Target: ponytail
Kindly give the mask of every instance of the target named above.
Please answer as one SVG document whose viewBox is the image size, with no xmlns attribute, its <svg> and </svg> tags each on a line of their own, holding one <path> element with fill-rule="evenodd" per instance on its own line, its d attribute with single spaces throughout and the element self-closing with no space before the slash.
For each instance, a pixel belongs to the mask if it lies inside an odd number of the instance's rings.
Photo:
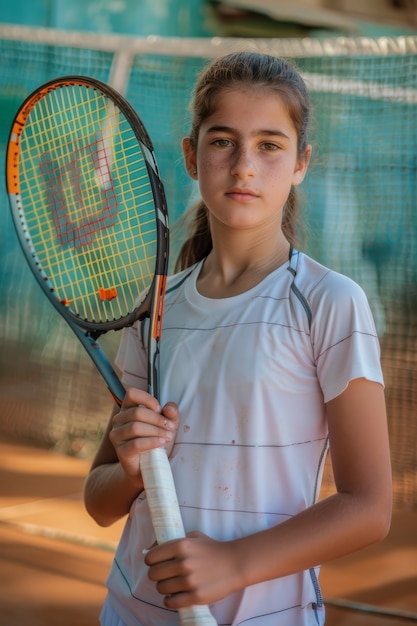
<svg viewBox="0 0 417 626">
<path fill-rule="evenodd" d="M 287 240 L 293 248 L 300 248 L 300 230 L 301 226 L 300 221 L 300 212 L 298 191 L 297 187 L 292 186 L 287 201 L 283 210 L 282 221 L 282 232 Z"/>
<path fill-rule="evenodd" d="M 180 271 L 198 262 L 207 256 L 212 248 L 212 240 L 209 226 L 208 211 L 203 202 L 199 201 L 186 215 L 184 221 L 185 222 L 192 218 L 191 224 L 188 229 L 189 235 L 187 239 L 181 248 L 175 264 L 175 272 Z"/>
</svg>

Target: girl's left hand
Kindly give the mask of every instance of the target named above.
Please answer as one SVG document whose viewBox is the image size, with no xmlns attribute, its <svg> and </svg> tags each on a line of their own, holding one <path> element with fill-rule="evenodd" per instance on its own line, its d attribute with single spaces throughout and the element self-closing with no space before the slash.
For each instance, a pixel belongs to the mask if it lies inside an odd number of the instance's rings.
<svg viewBox="0 0 417 626">
<path fill-rule="evenodd" d="M 150 549 L 145 558 L 145 562 L 149 567 L 148 577 L 156 583 L 158 592 L 165 596 L 164 602 L 166 607 L 176 610 L 193 605 L 207 605 L 223 598 L 240 588 L 238 561 L 234 542 L 223 542 L 212 539 L 201 533 L 196 531 L 187 534 L 187 538 L 174 540 L 156 546 Z"/>
</svg>

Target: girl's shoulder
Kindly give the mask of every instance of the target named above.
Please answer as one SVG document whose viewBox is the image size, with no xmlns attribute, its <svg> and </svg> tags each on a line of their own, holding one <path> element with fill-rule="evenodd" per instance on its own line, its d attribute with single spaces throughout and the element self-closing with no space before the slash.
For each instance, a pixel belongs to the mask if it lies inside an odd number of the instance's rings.
<svg viewBox="0 0 417 626">
<path fill-rule="evenodd" d="M 372 316 L 367 296 L 363 288 L 351 278 L 346 275 L 333 270 L 318 262 L 304 253 L 298 253 L 298 258 L 292 261 L 297 265 L 293 281 L 293 291 L 302 302 L 309 319 L 309 325 L 314 320 L 326 323 L 330 320 L 337 319 L 341 322 L 360 318 L 365 320 L 372 326 Z"/>
<path fill-rule="evenodd" d="M 299 289 L 309 300 L 330 297 L 333 299 L 355 298 L 357 297 L 361 299 L 365 296 L 363 288 L 351 278 L 324 265 L 304 253 L 296 252 L 296 257 L 291 264 L 295 269 L 295 276 L 294 281 Z"/>
</svg>

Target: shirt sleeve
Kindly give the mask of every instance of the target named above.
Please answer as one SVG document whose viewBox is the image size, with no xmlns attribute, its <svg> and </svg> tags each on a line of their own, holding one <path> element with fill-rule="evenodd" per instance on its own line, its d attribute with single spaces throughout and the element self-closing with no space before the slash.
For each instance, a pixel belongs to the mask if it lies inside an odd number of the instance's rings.
<svg viewBox="0 0 417 626">
<path fill-rule="evenodd" d="M 324 401 L 328 402 L 342 393 L 352 379 L 363 378 L 384 384 L 380 358 L 380 347 L 373 318 L 366 295 L 361 287 L 349 278 L 335 272 L 329 272 L 314 293 L 312 309 L 313 317 L 311 333 L 318 378 L 324 395 Z"/>
<path fill-rule="evenodd" d="M 121 372 L 121 380 L 125 386 L 147 390 L 148 386 L 147 379 L 147 354 L 142 337 L 142 322 L 136 322 L 133 326 L 123 329 L 121 339 L 115 360 L 116 365 Z"/>
</svg>

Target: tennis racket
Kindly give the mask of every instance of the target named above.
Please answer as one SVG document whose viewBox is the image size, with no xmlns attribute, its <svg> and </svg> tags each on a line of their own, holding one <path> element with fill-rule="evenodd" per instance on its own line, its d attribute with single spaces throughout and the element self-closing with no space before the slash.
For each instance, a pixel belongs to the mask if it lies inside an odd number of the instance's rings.
<svg viewBox="0 0 417 626">
<path fill-rule="evenodd" d="M 149 317 L 148 350 L 148 388 L 152 396 L 159 397 L 158 365 L 168 261 L 169 231 L 166 200 L 151 142 L 144 126 L 133 108 L 118 92 L 102 82 L 82 76 L 67 76 L 50 81 L 40 86 L 23 102 L 13 121 L 7 146 L 6 181 L 12 215 L 19 241 L 29 266 L 46 296 L 66 321 L 89 354 L 117 403 L 122 403 L 126 391 L 98 342 L 99 337 L 110 330 L 117 330 Z M 141 470 L 154 530 L 158 543 L 185 536 L 169 461 L 163 447 L 141 454 Z M 207 607 L 195 606 L 180 611 L 180 624 L 191 626 L 212 626 L 216 623 Z"/>
</svg>

